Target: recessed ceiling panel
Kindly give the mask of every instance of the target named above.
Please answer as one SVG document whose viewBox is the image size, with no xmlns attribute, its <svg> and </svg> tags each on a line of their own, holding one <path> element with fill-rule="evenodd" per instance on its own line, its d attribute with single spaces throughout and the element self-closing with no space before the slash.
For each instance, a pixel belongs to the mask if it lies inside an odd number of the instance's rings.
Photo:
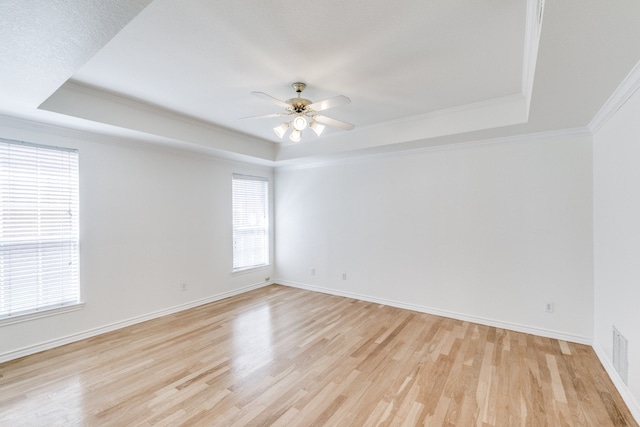
<svg viewBox="0 0 640 427">
<path fill-rule="evenodd" d="M 350 97 L 351 104 L 332 109 L 325 115 L 355 124 L 360 129 L 453 108 L 522 94 L 527 10 L 527 2 L 509 0 L 473 2 L 457 0 L 387 2 L 382 0 L 345 2 L 336 0 L 314 2 L 292 1 L 246 2 L 155 0 L 99 52 L 72 76 L 74 82 L 147 103 L 262 139 L 280 142 L 271 130 L 281 119 L 243 120 L 239 118 L 279 111 L 278 107 L 250 95 L 250 91 L 261 91 L 283 100 L 296 95 L 290 85 L 297 80 L 308 84 L 304 96 L 315 101 L 338 95 Z M 309 134 L 305 141 L 317 141 L 345 132 L 328 128 L 320 139 Z"/>
</svg>

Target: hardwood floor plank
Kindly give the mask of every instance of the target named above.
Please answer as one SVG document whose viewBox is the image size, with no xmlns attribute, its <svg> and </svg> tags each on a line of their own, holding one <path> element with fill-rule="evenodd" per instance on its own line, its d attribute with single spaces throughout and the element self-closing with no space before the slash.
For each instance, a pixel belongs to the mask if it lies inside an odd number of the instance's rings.
<svg viewBox="0 0 640 427">
<path fill-rule="evenodd" d="M 9 362 L 0 365 L 0 425 L 21 426 L 81 425 L 174 426 L 178 425 L 331 426 L 355 425 L 360 426 L 422 425 L 443 426 L 558 426 L 563 425 L 638 426 L 590 347 L 366 302 L 275 285 Z"/>
</svg>

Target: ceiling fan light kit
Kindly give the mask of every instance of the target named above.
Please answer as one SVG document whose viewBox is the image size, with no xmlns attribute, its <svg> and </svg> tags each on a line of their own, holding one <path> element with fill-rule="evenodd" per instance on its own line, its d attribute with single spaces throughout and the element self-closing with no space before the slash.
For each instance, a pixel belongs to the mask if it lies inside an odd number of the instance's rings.
<svg viewBox="0 0 640 427">
<path fill-rule="evenodd" d="M 325 128 L 325 126 L 317 123 L 316 121 L 312 121 L 309 125 L 310 128 L 315 132 L 317 136 L 320 136 L 324 130 Z"/>
<path fill-rule="evenodd" d="M 299 142 L 301 139 L 301 132 L 298 130 L 294 129 L 291 133 L 289 139 L 293 142 Z"/>
<path fill-rule="evenodd" d="M 286 122 L 282 124 L 273 128 L 273 129 L 275 133 L 279 138 L 283 138 L 286 132 L 289 127 L 289 123 L 287 122 Z"/>
<path fill-rule="evenodd" d="M 305 129 L 307 125 L 307 120 L 302 116 L 297 116 L 293 121 L 293 126 L 295 130 L 301 131 Z"/>
<path fill-rule="evenodd" d="M 350 130 L 356 127 L 352 124 L 317 114 L 319 112 L 341 105 L 349 104 L 352 101 L 347 97 L 341 95 L 326 99 L 315 103 L 310 100 L 301 97 L 302 91 L 306 88 L 306 84 L 301 82 L 297 82 L 292 84 L 293 89 L 297 92 L 297 97 L 291 98 L 285 101 L 280 100 L 262 92 L 250 92 L 254 95 L 266 99 L 275 104 L 285 109 L 285 112 L 265 115 L 249 118 L 264 118 L 284 116 L 293 116 L 293 120 L 285 122 L 273 128 L 275 134 L 282 139 L 290 127 L 293 128 L 288 138 L 293 142 L 299 142 L 301 139 L 302 131 L 308 127 L 319 137 L 324 130 L 326 125 L 345 130 Z"/>
</svg>

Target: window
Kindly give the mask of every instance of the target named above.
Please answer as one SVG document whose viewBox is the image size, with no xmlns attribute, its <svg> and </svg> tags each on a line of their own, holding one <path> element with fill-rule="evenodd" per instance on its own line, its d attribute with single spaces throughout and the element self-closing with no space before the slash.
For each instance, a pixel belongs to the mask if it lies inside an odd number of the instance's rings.
<svg viewBox="0 0 640 427">
<path fill-rule="evenodd" d="M 0 321 L 79 303 L 79 265 L 78 176 L 78 154 L 76 150 L 40 146 L 17 142 L 0 140 Z"/>
<path fill-rule="evenodd" d="M 233 270 L 237 271 L 269 264 L 269 221 L 268 182 L 266 178 L 233 174 L 232 186 L 233 236 Z"/>
</svg>

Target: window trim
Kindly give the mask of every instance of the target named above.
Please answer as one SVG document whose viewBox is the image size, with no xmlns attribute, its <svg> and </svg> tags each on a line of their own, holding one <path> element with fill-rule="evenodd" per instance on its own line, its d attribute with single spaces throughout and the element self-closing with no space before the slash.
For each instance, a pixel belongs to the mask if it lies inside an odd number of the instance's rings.
<svg viewBox="0 0 640 427">
<path fill-rule="evenodd" d="M 268 268 L 271 266 L 271 260 L 272 256 L 271 251 L 271 203 L 270 180 L 268 177 L 236 173 L 232 173 L 232 195 L 231 199 L 232 209 L 232 266 L 232 276 L 239 275 L 257 270 Z M 263 264 L 234 268 L 235 243 L 234 234 L 233 199 L 233 184 L 235 180 L 259 181 L 266 183 L 266 207 L 265 211 L 266 215 L 266 236 L 267 240 L 266 247 L 266 262 Z"/>
<path fill-rule="evenodd" d="M 77 303 L 71 303 L 55 307 L 51 307 L 16 315 L 4 317 L 0 319 L 0 326 L 5 326 L 13 324 L 25 322 L 33 320 L 57 315 L 80 310 L 84 308 L 85 303 L 81 301 Z"/>
<path fill-rule="evenodd" d="M 75 153 L 76 157 L 76 200 L 77 224 L 76 222 L 77 239 L 76 243 L 77 249 L 76 258 L 77 290 L 77 299 L 73 301 L 62 302 L 57 304 L 43 306 L 27 310 L 15 312 L 15 314 L 7 314 L 0 316 L 0 327 L 66 313 L 80 310 L 84 307 L 83 292 L 81 277 L 80 252 L 80 220 L 79 216 L 80 208 L 80 179 L 79 150 L 75 148 L 60 146 L 48 145 L 8 139 L 0 138 L 0 143 L 49 150 L 53 150 L 61 152 Z"/>
</svg>

